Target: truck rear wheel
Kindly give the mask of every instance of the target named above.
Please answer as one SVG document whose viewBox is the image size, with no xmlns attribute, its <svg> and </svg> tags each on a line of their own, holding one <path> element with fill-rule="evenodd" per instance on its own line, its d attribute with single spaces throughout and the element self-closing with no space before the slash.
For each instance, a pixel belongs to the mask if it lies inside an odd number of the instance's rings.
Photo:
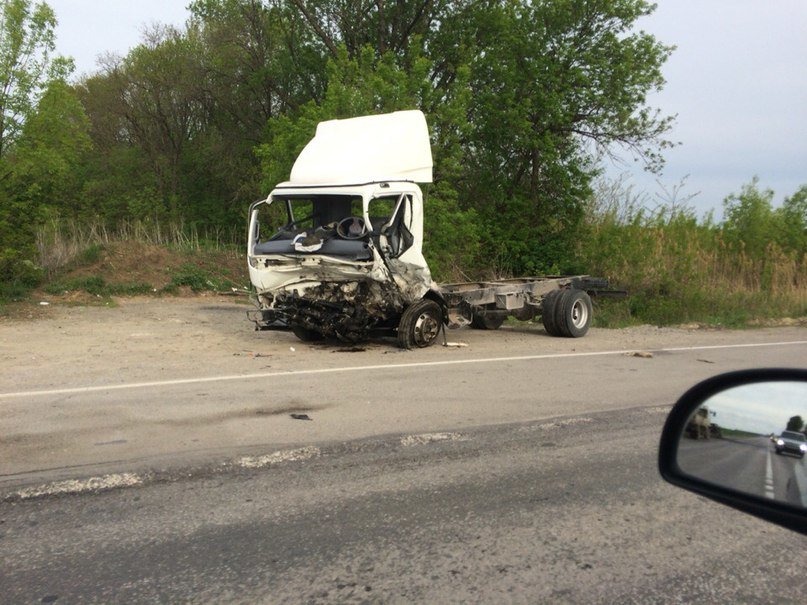
<svg viewBox="0 0 807 605">
<path fill-rule="evenodd" d="M 558 336 L 576 338 L 584 336 L 589 330 L 593 310 L 590 297 L 585 291 L 574 289 L 564 289 L 555 301 L 554 316 L 554 321 Z"/>
<path fill-rule="evenodd" d="M 565 290 L 556 289 L 550 292 L 545 295 L 542 301 L 542 306 L 541 317 L 544 328 L 548 335 L 553 336 L 560 336 L 559 330 L 555 321 L 556 308 L 561 297 Z"/>
<path fill-rule="evenodd" d="M 400 346 L 406 349 L 423 348 L 433 345 L 437 338 L 443 321 L 443 315 L 440 306 L 432 300 L 423 299 L 404 309 L 398 328 L 398 338 Z"/>
<path fill-rule="evenodd" d="M 488 315 L 481 313 L 473 312 L 471 323 L 471 327 L 475 329 L 490 330 L 494 330 L 499 329 L 504 322 L 505 318 L 504 314 L 496 315 Z"/>
</svg>

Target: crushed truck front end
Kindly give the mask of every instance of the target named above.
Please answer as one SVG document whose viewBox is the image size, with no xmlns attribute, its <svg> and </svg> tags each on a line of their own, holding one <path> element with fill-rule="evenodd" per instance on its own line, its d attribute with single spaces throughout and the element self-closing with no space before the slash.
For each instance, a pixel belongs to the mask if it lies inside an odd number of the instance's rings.
<svg viewBox="0 0 807 605">
<path fill-rule="evenodd" d="M 278 186 L 267 199 L 254 203 L 250 208 L 248 254 L 250 279 L 255 290 L 257 310 L 250 316 L 260 328 L 284 323 L 305 341 L 326 337 L 356 342 L 379 330 L 395 330 L 404 309 L 424 296 L 432 287 L 432 279 L 422 252 L 422 194 L 416 183 L 387 181 L 351 186 L 299 186 L 288 184 Z"/>
</svg>

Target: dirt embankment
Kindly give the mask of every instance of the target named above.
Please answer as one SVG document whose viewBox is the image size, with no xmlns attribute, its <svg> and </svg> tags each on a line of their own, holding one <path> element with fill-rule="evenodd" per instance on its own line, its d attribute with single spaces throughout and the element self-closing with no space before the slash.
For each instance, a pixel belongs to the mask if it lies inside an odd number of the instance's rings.
<svg viewBox="0 0 807 605">
<path fill-rule="evenodd" d="M 93 244 L 82 251 L 71 255 L 64 253 L 60 257 L 72 256 L 70 261 L 51 259 L 47 279 L 24 300 L 0 304 L 0 319 L 34 319 L 51 317 L 52 312 L 48 307 L 63 305 L 114 306 L 132 297 L 187 297 L 208 296 L 220 292 L 246 291 L 249 283 L 245 257 L 241 251 L 230 246 L 183 248 L 132 241 L 117 241 L 101 244 Z"/>
</svg>

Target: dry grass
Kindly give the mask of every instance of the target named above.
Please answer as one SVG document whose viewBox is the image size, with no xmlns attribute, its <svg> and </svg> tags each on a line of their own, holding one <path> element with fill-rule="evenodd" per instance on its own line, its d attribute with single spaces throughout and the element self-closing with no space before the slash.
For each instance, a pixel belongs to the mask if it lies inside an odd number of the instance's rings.
<svg viewBox="0 0 807 605">
<path fill-rule="evenodd" d="M 804 251 L 786 250 L 771 242 L 761 257 L 753 258 L 743 248 L 725 244 L 721 228 L 710 225 L 700 225 L 686 216 L 673 217 L 665 222 L 644 219 L 640 216 L 626 223 L 602 217 L 589 223 L 589 236 L 581 246 L 580 254 L 592 273 L 605 276 L 614 284 L 629 291 L 629 300 L 606 308 L 613 314 L 613 323 L 644 322 L 658 324 L 697 322 L 737 326 L 762 318 L 807 316 L 807 255 Z"/>
<path fill-rule="evenodd" d="M 197 229 L 182 222 L 163 225 L 159 223 L 138 221 L 124 221 L 112 228 L 102 223 L 85 223 L 61 220 L 48 222 L 36 230 L 36 242 L 39 266 L 43 267 L 49 278 L 74 265 L 91 263 L 102 247 L 123 242 L 131 242 L 154 247 L 165 247 L 186 252 L 214 251 L 231 254 L 235 258 L 243 257 L 243 253 L 236 238 L 221 231 L 200 234 Z"/>
</svg>

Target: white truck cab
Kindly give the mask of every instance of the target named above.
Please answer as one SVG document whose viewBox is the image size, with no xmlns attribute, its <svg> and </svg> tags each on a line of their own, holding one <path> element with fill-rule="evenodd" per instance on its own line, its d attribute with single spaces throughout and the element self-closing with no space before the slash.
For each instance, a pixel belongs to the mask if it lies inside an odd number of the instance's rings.
<svg viewBox="0 0 807 605">
<path fill-rule="evenodd" d="M 280 320 L 306 341 L 330 336 L 352 341 L 366 337 L 370 331 L 379 328 L 395 329 L 405 308 L 429 295 L 439 301 L 423 251 L 423 196 L 418 184 L 432 181 L 432 159 L 426 119 L 420 111 L 402 111 L 389 114 L 323 122 L 295 162 L 289 181 L 279 184 L 267 198 L 251 205 L 249 215 L 248 259 L 250 278 L 256 291 L 259 316 L 253 318 L 260 325 Z"/>
</svg>

